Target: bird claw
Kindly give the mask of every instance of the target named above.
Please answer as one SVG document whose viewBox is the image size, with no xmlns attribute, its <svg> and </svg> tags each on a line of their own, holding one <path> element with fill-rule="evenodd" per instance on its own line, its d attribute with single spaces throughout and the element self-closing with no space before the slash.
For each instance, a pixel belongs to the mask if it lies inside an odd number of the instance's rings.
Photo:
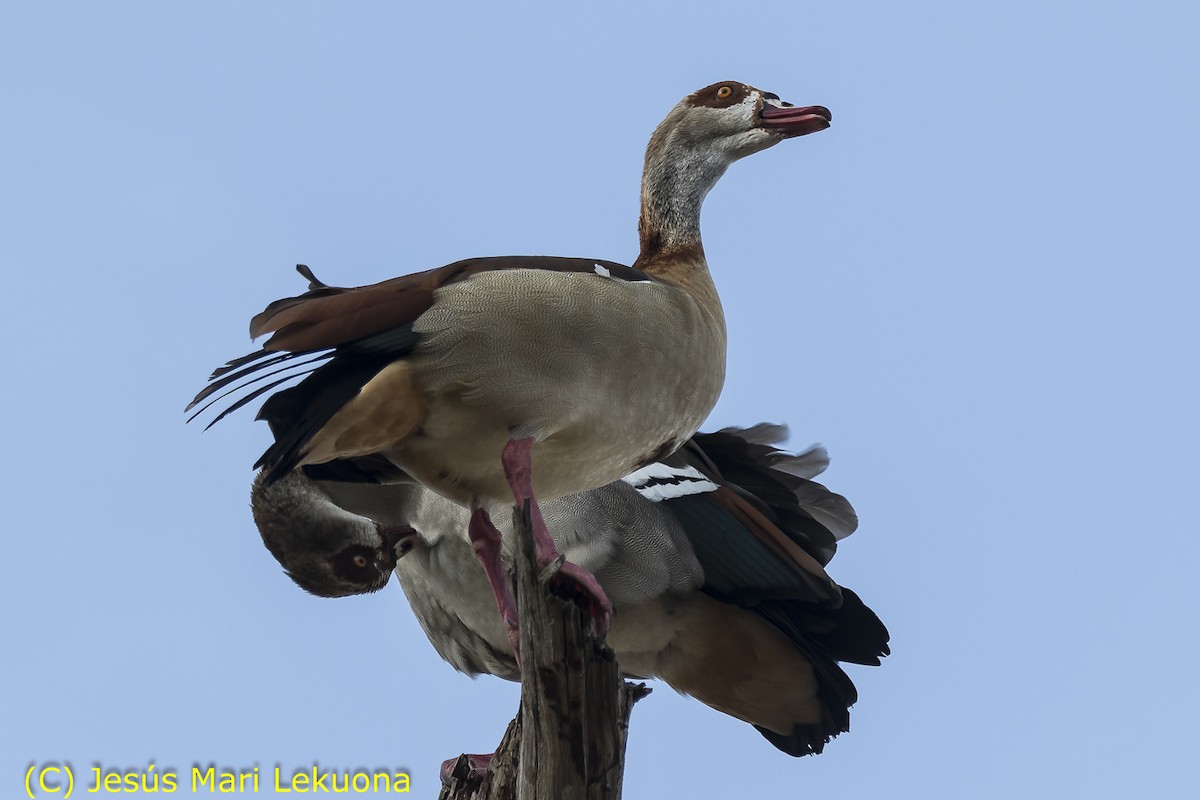
<svg viewBox="0 0 1200 800">
<path fill-rule="evenodd" d="M 514 621 L 510 621 L 505 619 L 505 634 L 515 658 L 518 668 L 521 666 L 520 629 L 519 624 Z"/>
<path fill-rule="evenodd" d="M 611 603 L 593 575 L 584 569 L 567 561 L 560 555 L 543 568 L 542 579 L 560 596 L 568 598 L 583 605 L 591 618 L 597 636 L 603 640 L 608 631 L 612 612 Z"/>
<path fill-rule="evenodd" d="M 566 563 L 565 556 L 560 554 L 541 567 L 539 576 L 539 580 L 544 583 L 548 583 L 552 579 L 560 572 Z"/>
<path fill-rule="evenodd" d="M 480 779 L 487 772 L 494 757 L 494 753 L 484 754 L 465 754 L 443 761 L 439 773 L 440 779 L 443 786 L 450 786 L 454 780 L 466 782 Z"/>
</svg>

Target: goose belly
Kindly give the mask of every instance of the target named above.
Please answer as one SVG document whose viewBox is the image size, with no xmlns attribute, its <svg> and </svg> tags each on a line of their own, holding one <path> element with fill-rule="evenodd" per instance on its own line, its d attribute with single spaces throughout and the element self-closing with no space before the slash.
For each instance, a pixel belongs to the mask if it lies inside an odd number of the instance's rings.
<svg viewBox="0 0 1200 800">
<path fill-rule="evenodd" d="M 535 289 L 516 270 L 486 274 L 441 290 L 434 307 L 413 326 L 423 337 L 411 360 L 418 388 L 428 406 L 422 428 L 388 455 L 429 488 L 464 503 L 478 496 L 506 502 L 512 497 L 500 465 L 500 452 L 509 439 L 534 437 L 533 476 L 536 496 L 546 499 L 600 487 L 673 450 L 694 433 L 714 406 L 724 380 L 726 343 L 723 320 L 679 288 L 655 283 L 633 283 L 580 274 L 540 276 Z"/>
</svg>

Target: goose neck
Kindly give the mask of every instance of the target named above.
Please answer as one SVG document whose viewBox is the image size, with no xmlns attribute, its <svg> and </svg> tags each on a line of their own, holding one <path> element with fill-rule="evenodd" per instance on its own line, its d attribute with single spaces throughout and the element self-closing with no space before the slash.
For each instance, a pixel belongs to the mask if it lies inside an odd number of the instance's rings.
<svg viewBox="0 0 1200 800">
<path fill-rule="evenodd" d="M 700 213 L 705 198 L 729 164 L 712 150 L 697 146 L 676 131 L 663 134 L 660 130 L 652 139 L 647 153 L 641 193 L 641 210 L 639 222 L 640 252 L 637 267 L 652 272 L 664 262 L 684 260 L 704 262 L 700 228 Z"/>
</svg>

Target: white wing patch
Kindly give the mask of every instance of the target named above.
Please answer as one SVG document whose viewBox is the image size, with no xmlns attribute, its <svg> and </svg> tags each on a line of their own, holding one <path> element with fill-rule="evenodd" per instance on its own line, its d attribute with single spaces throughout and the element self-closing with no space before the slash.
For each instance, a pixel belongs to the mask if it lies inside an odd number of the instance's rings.
<svg viewBox="0 0 1200 800">
<path fill-rule="evenodd" d="M 598 275 L 603 277 L 610 278 L 611 276 L 611 271 L 599 263 L 594 263 L 594 272 Z"/>
<path fill-rule="evenodd" d="M 694 467 L 673 467 L 660 463 L 653 463 L 625 476 L 622 480 L 631 486 L 647 499 L 654 502 L 715 491 L 719 487 Z"/>
</svg>

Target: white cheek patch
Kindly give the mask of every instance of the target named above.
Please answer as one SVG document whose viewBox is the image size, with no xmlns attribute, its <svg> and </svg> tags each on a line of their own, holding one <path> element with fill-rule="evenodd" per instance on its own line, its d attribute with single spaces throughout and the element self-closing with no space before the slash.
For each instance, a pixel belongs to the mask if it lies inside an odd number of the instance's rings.
<svg viewBox="0 0 1200 800">
<path fill-rule="evenodd" d="M 738 109 L 739 116 L 747 122 L 751 122 L 758 105 L 759 94 L 756 92 L 752 92 L 740 103 L 729 108 L 734 109 Z"/>
<path fill-rule="evenodd" d="M 738 103 L 726 107 L 716 108 L 709 106 L 703 106 L 692 109 L 689 113 L 696 117 L 703 116 L 709 118 L 704 121 L 704 126 L 715 132 L 720 132 L 727 136 L 735 128 L 747 128 L 752 125 L 760 96 L 758 92 L 752 92 Z"/>
<path fill-rule="evenodd" d="M 654 463 L 640 469 L 621 479 L 631 486 L 647 499 L 654 502 L 715 491 L 719 487 L 693 467 L 673 467 L 660 463 Z"/>
</svg>

